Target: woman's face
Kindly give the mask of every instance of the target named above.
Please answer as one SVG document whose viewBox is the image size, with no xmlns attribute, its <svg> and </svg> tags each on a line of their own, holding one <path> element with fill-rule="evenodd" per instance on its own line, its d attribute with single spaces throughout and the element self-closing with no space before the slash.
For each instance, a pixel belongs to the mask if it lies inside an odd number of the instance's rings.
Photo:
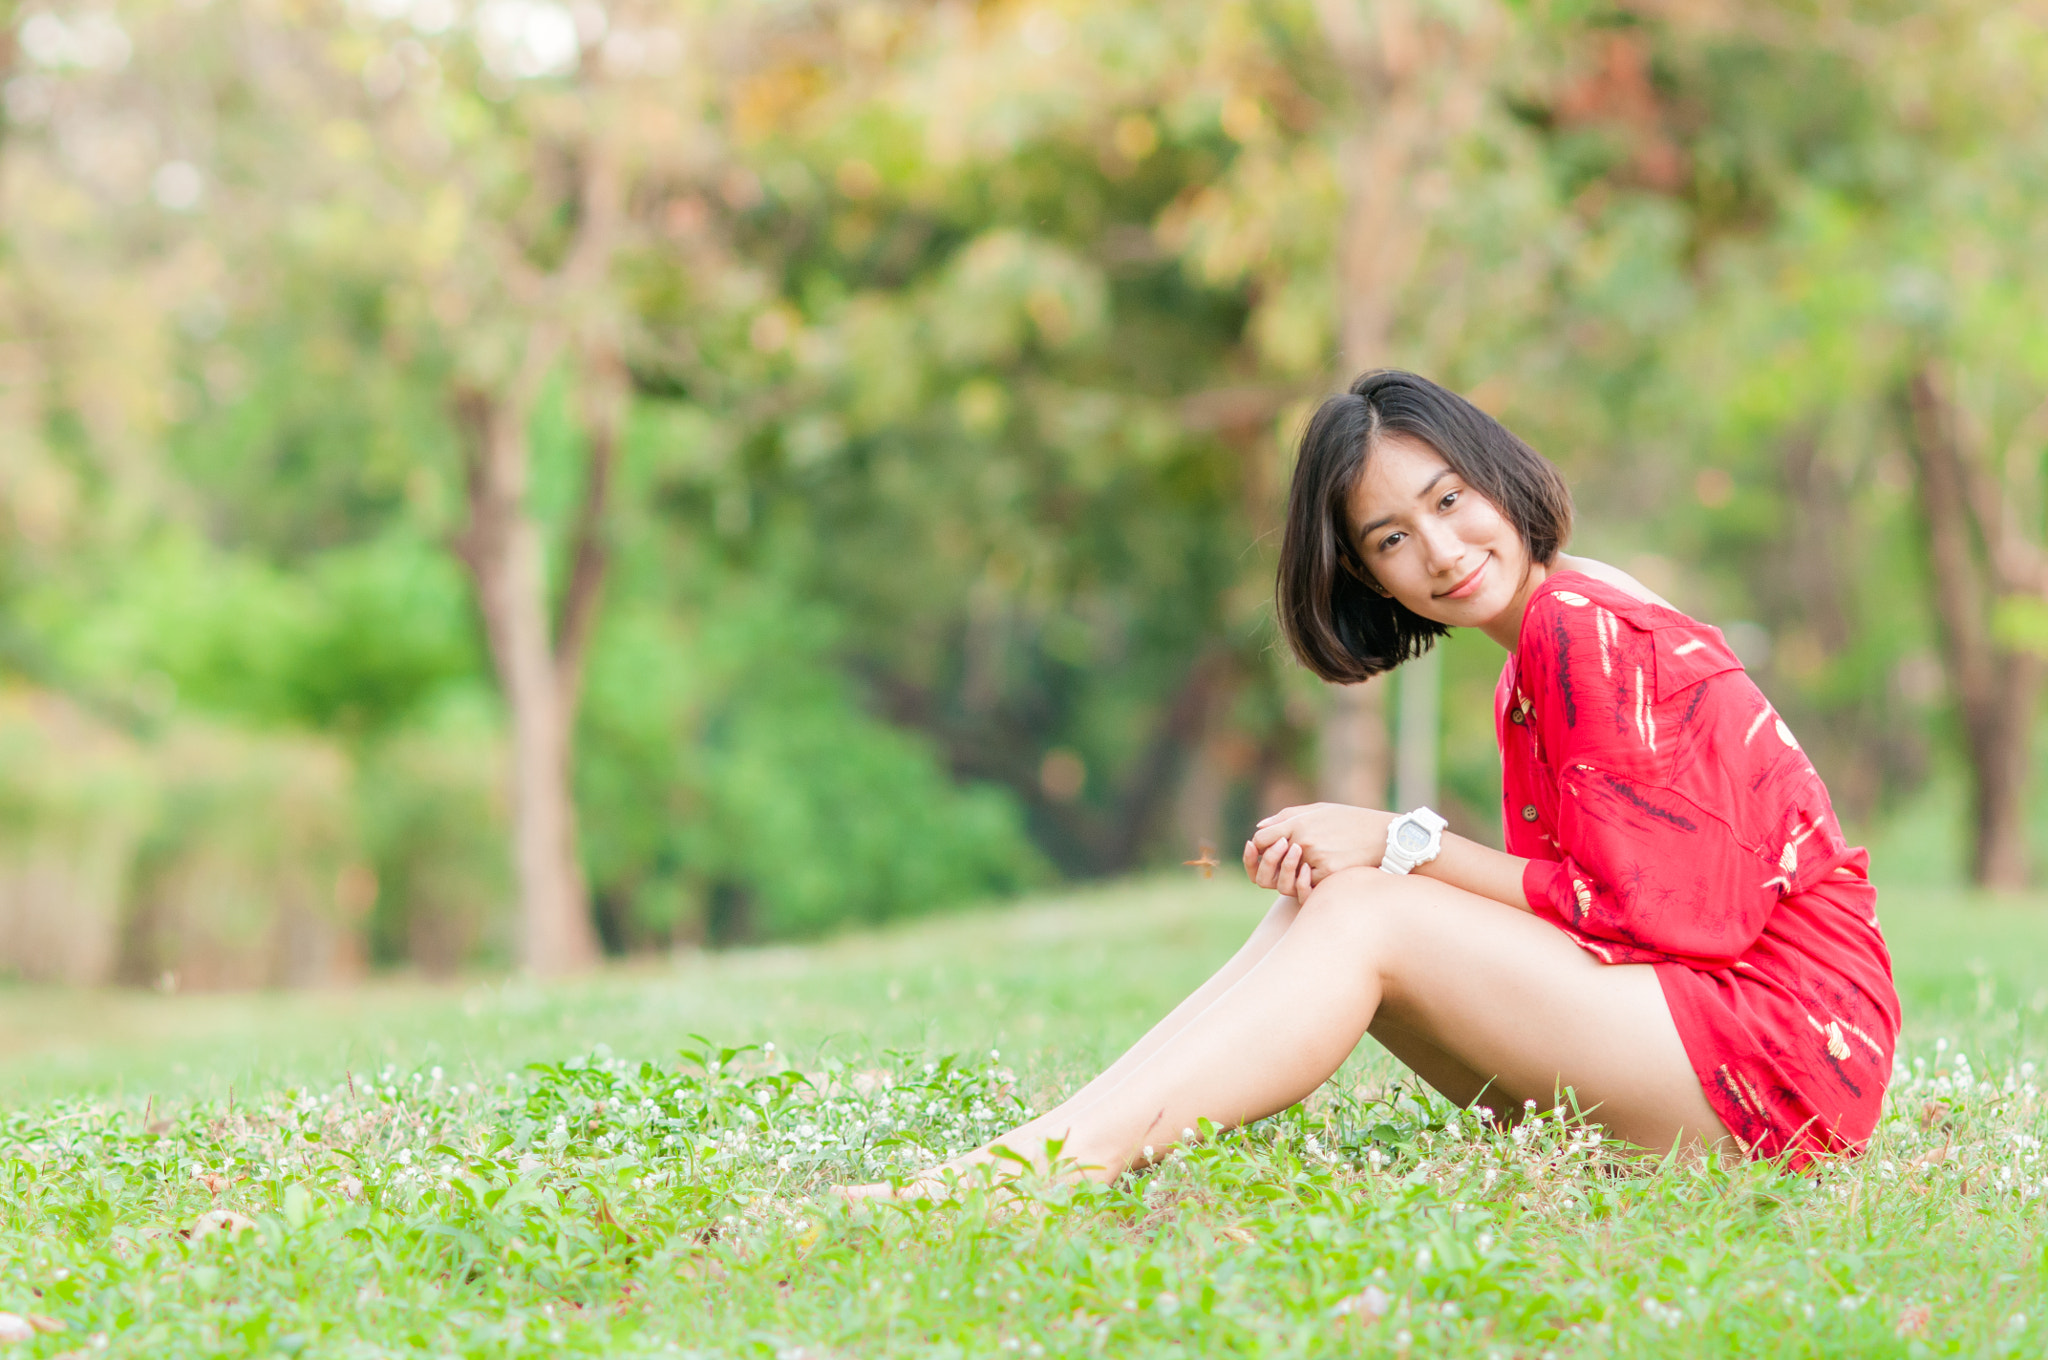
<svg viewBox="0 0 2048 1360">
<path fill-rule="evenodd" d="M 1505 619 L 1522 595 L 1529 574 L 1530 556 L 1517 529 L 1490 501 L 1464 481 L 1431 446 L 1410 436 L 1390 433 L 1375 444 L 1345 507 L 1353 542 L 1375 582 L 1401 604 L 1422 617 L 1451 626 L 1486 628 Z"/>
</svg>

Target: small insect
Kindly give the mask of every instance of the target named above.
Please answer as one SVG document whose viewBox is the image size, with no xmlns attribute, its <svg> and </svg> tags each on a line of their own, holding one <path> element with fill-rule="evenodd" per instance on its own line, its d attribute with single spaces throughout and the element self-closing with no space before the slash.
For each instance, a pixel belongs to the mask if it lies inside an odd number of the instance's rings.
<svg viewBox="0 0 2048 1360">
<path fill-rule="evenodd" d="M 1203 879 L 1212 879 L 1214 871 L 1222 862 L 1215 858 L 1213 844 L 1205 840 L 1200 843 L 1200 857 L 1183 862 L 1184 866 L 1201 868 Z"/>
</svg>

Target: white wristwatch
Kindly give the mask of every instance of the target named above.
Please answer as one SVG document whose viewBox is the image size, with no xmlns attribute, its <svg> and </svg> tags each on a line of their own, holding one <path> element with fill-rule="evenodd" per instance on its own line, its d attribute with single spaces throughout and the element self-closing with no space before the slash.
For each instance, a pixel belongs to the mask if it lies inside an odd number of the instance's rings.
<svg viewBox="0 0 2048 1360">
<path fill-rule="evenodd" d="M 1446 819 L 1426 807 L 1421 807 L 1394 819 L 1388 826 L 1386 847 L 1380 868 L 1389 873 L 1404 875 L 1438 857 L 1442 847 L 1442 834 L 1448 824 Z"/>
</svg>

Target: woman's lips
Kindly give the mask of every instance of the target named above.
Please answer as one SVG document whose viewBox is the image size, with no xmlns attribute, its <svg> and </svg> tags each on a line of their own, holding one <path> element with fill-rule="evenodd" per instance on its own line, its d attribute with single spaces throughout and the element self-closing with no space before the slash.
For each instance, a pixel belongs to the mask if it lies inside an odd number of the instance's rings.
<svg viewBox="0 0 2048 1360">
<path fill-rule="evenodd" d="M 1484 560 L 1466 577 L 1450 590 L 1437 597 L 1444 599 L 1466 599 L 1477 591 L 1482 576 L 1490 558 Z"/>
</svg>

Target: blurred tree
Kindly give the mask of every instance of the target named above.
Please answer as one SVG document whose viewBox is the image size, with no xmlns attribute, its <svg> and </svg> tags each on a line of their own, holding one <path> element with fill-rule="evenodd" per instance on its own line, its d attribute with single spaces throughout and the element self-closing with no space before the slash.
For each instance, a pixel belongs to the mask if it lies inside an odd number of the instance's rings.
<svg viewBox="0 0 2048 1360">
<path fill-rule="evenodd" d="M 2024 888 L 2029 873 L 2023 798 L 2031 771 L 2033 720 L 2039 705 L 2044 644 L 2048 644 L 2048 557 L 2040 541 L 2041 446 L 2048 441 L 2048 404 L 2043 404 L 2014 433 L 2002 458 L 1954 400 L 1950 384 L 1932 362 L 1914 370 L 1905 382 L 1912 450 L 1919 475 L 1933 587 L 1972 770 L 1977 829 L 1971 871 L 1979 883 L 2011 890 Z"/>
<path fill-rule="evenodd" d="M 1899 19 L 1883 9 L 1357 5 L 1328 0 L 732 7 L 511 0 L 84 7 L 52 0 L 16 15 L 0 162 L 0 598 L 8 663 L 134 731 L 132 822 L 199 721 L 236 730 L 206 748 L 320 785 L 300 835 L 370 908 L 377 948 L 447 969 L 502 948 L 504 874 L 487 863 L 512 821 L 532 967 L 694 938 L 734 940 L 878 919 L 1030 883 L 1043 853 L 1077 875 L 1183 858 L 1265 806 L 1302 798 L 1343 725 L 1273 642 L 1266 603 L 1292 433 L 1311 402 L 1359 367 L 1395 361 L 1468 392 L 1564 465 L 1582 504 L 1582 543 L 1728 626 L 1853 817 L 1878 817 L 1954 758 L 1977 769 L 1981 864 L 2014 874 L 2041 597 L 2032 573 L 2043 339 L 2040 148 L 2041 24 L 1975 0 Z M 1468 833 L 1488 834 L 1498 787 L 1488 699 L 1498 653 L 1457 639 L 1445 646 L 1446 804 Z M 264 861 L 229 799 L 218 816 L 135 826 L 155 864 L 327 893 Z M 1979 489 L 1941 501 L 1927 454 Z M 23 820 L 52 836 L 82 820 L 69 805 Z M 229 896 L 195 886 L 163 920 Z"/>
<path fill-rule="evenodd" d="M 1775 506 L 1709 478 L 1697 484 L 1725 520 L 1781 526 L 1772 535 L 1798 574 L 1751 584 L 1752 599 L 1778 603 L 1788 617 L 1770 666 L 1794 701 L 1836 718 L 1832 760 L 1845 766 L 1842 790 L 1860 808 L 1932 690 L 1922 672 L 1946 670 L 1972 795 L 1970 875 L 1988 885 L 2015 888 L 2027 881 L 2026 807 L 2044 649 L 2039 486 L 2048 439 L 2038 412 L 2048 377 L 2042 226 L 2048 171 L 2039 141 L 2008 133 L 2043 120 L 2048 30 L 2004 7 L 1955 4 L 1896 23 L 1888 12 L 1851 10 L 1798 22 L 1775 14 L 1742 34 L 1714 33 L 1695 41 L 1692 71 L 1716 112 L 1698 193 L 1708 303 L 1684 349 L 1695 381 L 1723 376 L 1731 401 L 1714 419 L 1762 478 L 1790 493 Z"/>
<path fill-rule="evenodd" d="M 565 241 L 522 241 L 520 202 L 504 223 L 484 204 L 465 204 L 483 258 L 496 263 L 495 278 L 478 278 L 463 267 L 477 257 L 468 249 L 451 254 L 441 287 L 472 287 L 459 323 L 486 332 L 512 325 L 519 337 L 509 352 L 458 363 L 450 395 L 464 444 L 469 517 L 456 545 L 473 578 L 500 685 L 511 715 L 513 846 L 519 896 L 519 956 L 524 967 L 543 974 L 577 971 L 594 963 L 599 950 L 578 850 L 570 778 L 574 715 L 604 570 L 602 532 L 624 398 L 623 365 L 608 295 L 622 233 L 623 189 L 617 150 L 591 125 L 597 118 L 586 108 L 581 126 L 547 150 L 569 162 L 560 201 L 536 214 L 551 227 L 562 218 L 572 223 Z M 571 570 L 559 605 L 551 609 L 540 522 L 531 505 L 533 404 L 566 352 L 574 357 L 588 471 L 575 523 Z M 493 294 L 514 304 L 517 319 L 479 316 Z M 536 247 L 558 256 L 550 268 L 533 264 Z M 580 307 L 601 318 L 579 325 L 566 314 Z M 585 49 L 577 55 L 578 71 L 588 71 L 595 54 Z M 494 226 L 509 238 L 492 240 Z"/>
<path fill-rule="evenodd" d="M 620 263 L 637 238 L 628 208 L 637 184 L 681 167 L 692 113 L 673 78 L 656 90 L 648 65 L 651 48 L 681 50 L 670 16 L 592 4 L 577 9 L 502 6 L 477 14 L 474 44 L 443 44 L 438 60 L 402 29 L 367 49 L 341 42 L 324 55 L 360 75 L 374 105 L 362 122 L 373 151 L 350 166 L 357 193 L 380 198 L 410 218 L 411 232 L 391 278 L 413 348 L 441 356 L 440 375 L 462 448 L 467 515 L 453 542 L 470 575 L 511 728 L 510 791 L 520 962 L 538 973 L 586 968 L 598 956 L 571 795 L 575 717 L 607 563 L 609 502 L 630 386 L 624 351 L 630 310 Z M 557 379 L 566 383 L 581 445 L 582 481 L 568 516 L 565 571 L 549 573 L 547 526 L 536 503 L 533 434 L 537 404 Z"/>
</svg>

